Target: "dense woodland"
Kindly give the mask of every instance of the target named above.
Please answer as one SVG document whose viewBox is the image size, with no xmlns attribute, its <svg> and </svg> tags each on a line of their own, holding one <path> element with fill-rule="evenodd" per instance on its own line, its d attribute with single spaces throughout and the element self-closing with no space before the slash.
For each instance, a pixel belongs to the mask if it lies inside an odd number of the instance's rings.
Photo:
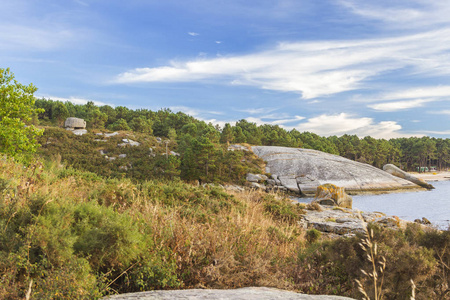
<svg viewBox="0 0 450 300">
<path fill-rule="evenodd" d="M 164 162 L 170 174 L 189 180 L 193 179 L 207 182 L 216 181 L 227 181 L 226 169 L 230 175 L 234 169 L 240 173 L 245 170 L 238 170 L 238 162 L 243 160 L 242 154 L 228 153 L 225 146 L 231 143 L 246 143 L 252 145 L 266 145 L 309 148 L 342 156 L 357 161 L 370 164 L 379 168 L 388 163 L 392 163 L 408 171 L 417 171 L 419 167 L 431 169 L 444 170 L 450 168 L 450 139 L 423 137 L 400 138 L 387 140 L 368 137 L 360 138 L 355 135 L 350 135 L 322 137 L 310 132 L 300 132 L 294 129 L 289 132 L 277 125 L 259 125 L 240 119 L 234 126 L 227 124 L 222 128 L 203 122 L 181 112 L 175 113 L 168 109 L 153 111 L 145 109 L 132 110 L 122 106 L 112 107 L 107 105 L 98 107 L 91 102 L 84 105 L 77 105 L 67 102 L 38 99 L 35 103 L 36 107 L 43 109 L 36 118 L 38 123 L 42 125 L 57 125 L 61 126 L 67 117 L 71 116 L 86 119 L 89 129 L 120 131 L 132 131 L 138 134 L 160 137 L 170 140 L 170 149 L 176 151 L 181 154 L 180 158 L 172 157 L 170 162 Z"/>
</svg>

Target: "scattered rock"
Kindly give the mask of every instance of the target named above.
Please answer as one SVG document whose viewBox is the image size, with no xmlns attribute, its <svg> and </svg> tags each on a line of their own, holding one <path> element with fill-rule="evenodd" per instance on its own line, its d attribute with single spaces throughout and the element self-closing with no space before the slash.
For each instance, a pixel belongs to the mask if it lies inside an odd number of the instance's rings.
<svg viewBox="0 0 450 300">
<path fill-rule="evenodd" d="M 172 151 L 170 151 L 169 154 L 173 156 L 180 156 L 180 154 L 176 152 Z"/>
<path fill-rule="evenodd" d="M 129 145 L 132 146 L 138 146 L 141 144 L 138 142 L 134 141 L 130 139 L 122 139 L 123 143 L 118 144 L 119 147 L 124 147 Z"/>
<path fill-rule="evenodd" d="M 338 187 L 332 184 L 326 184 L 324 185 L 320 185 L 317 189 L 314 201 L 320 204 L 324 205 L 337 206 L 347 208 L 352 208 L 352 197 L 345 193 L 345 189 L 341 187 Z"/>
<path fill-rule="evenodd" d="M 246 190 L 243 187 L 235 185 L 227 185 L 223 187 L 227 190 L 241 192 Z"/>
<path fill-rule="evenodd" d="M 75 135 L 80 136 L 86 134 L 88 131 L 85 129 L 73 129 L 75 130 L 71 130 Z"/>
<path fill-rule="evenodd" d="M 246 180 L 250 182 L 263 182 L 269 178 L 265 175 L 260 174 L 256 174 L 248 173 L 246 177 Z"/>
<path fill-rule="evenodd" d="M 241 145 L 233 144 L 234 145 L 229 145 L 227 149 L 229 151 L 248 151 L 247 147 Z"/>
<path fill-rule="evenodd" d="M 111 133 L 104 133 L 105 138 L 106 137 L 110 137 L 115 136 L 119 134 L 118 132 L 115 132 Z"/>
<path fill-rule="evenodd" d="M 86 127 L 86 121 L 80 118 L 70 117 L 65 120 L 64 127 L 68 130 L 85 129 Z"/>
<path fill-rule="evenodd" d="M 122 158 L 126 158 L 127 155 L 125 154 L 119 154 L 119 156 L 117 157 Z"/>
<path fill-rule="evenodd" d="M 425 225 L 431 225 L 431 223 L 427 218 L 423 217 L 421 221 L 420 219 L 415 219 L 414 222 L 417 223 Z"/>
<path fill-rule="evenodd" d="M 260 185 L 260 184 L 255 182 L 251 182 L 250 185 L 251 188 L 256 189 L 261 189 L 265 190 L 266 189 L 264 185 Z"/>
</svg>

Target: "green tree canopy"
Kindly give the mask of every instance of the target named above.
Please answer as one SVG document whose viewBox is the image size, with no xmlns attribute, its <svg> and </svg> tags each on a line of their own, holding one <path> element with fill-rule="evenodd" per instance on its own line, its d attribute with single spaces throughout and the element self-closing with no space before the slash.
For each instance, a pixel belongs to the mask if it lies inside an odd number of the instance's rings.
<svg viewBox="0 0 450 300">
<path fill-rule="evenodd" d="M 5 69 L 0 69 L 0 152 L 4 153 L 17 159 L 24 160 L 28 160 L 31 153 L 35 152 L 38 146 L 36 137 L 43 133 L 31 124 L 32 116 L 42 111 L 34 106 L 35 100 L 33 95 L 37 88 L 31 84 L 27 86 L 20 83 L 15 80 L 14 74 L 10 72 L 9 68 Z"/>
</svg>

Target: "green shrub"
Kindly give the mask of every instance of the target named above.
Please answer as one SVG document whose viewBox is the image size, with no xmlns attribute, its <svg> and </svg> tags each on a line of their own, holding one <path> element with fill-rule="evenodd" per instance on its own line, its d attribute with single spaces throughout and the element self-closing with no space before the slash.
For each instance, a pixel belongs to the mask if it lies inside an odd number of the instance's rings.
<svg viewBox="0 0 450 300">
<path fill-rule="evenodd" d="M 314 243 L 318 241 L 322 234 L 321 233 L 321 232 L 315 229 L 310 229 L 306 231 L 306 240 L 310 243 Z"/>
</svg>

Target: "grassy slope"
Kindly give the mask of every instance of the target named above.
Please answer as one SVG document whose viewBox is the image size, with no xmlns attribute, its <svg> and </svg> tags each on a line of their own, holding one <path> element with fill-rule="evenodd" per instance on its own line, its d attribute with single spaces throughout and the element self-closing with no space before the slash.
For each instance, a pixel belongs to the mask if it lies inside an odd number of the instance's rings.
<svg viewBox="0 0 450 300">
<path fill-rule="evenodd" d="M 177 181 L 167 182 L 147 181 L 136 185 L 129 180 L 104 179 L 92 173 L 61 167 L 58 162 L 44 164 L 38 163 L 26 168 L 7 160 L 0 160 L 0 183 L 2 198 L 0 209 L 1 218 L 0 247 L 0 266 L 3 276 L 0 285 L 0 298 L 16 299 L 24 296 L 29 283 L 33 279 L 32 296 L 40 299 L 61 298 L 70 299 L 95 297 L 103 294 L 164 288 L 215 287 L 236 287 L 252 285 L 276 286 L 282 288 L 295 288 L 289 278 L 290 266 L 303 242 L 303 233 L 295 224 L 299 210 L 298 206 L 291 206 L 288 199 L 278 199 L 274 196 L 252 192 L 235 195 L 226 194 L 221 189 L 196 187 Z"/>
<path fill-rule="evenodd" d="M 311 231 L 305 232 L 296 224 L 303 209 L 281 196 L 255 192 L 230 194 L 213 187 L 197 187 L 178 180 L 134 180 L 108 173 L 108 168 L 113 172 L 120 172 L 117 165 L 104 159 L 93 145 L 94 136 L 74 137 L 69 133 L 56 129 L 47 145 L 48 157 L 54 156 L 54 160 L 25 167 L 4 158 L 0 160 L 0 299 L 22 299 L 31 286 L 32 299 L 90 299 L 109 294 L 144 290 L 199 287 L 228 288 L 247 286 L 269 286 L 311 293 L 333 294 L 359 297 L 354 280 L 361 277 L 360 269 L 370 267 L 365 254 L 358 246 L 361 237 L 317 242 L 318 233 Z M 411 278 L 419 287 L 415 299 L 447 299 L 450 279 L 450 235 L 449 231 L 425 233 L 412 226 L 405 231 L 391 231 L 374 228 L 379 251 L 387 258 L 385 288 L 388 299 L 409 299 Z M 62 166 L 58 153 L 71 150 L 71 159 L 87 160 L 74 168 Z M 118 151 L 116 144 L 121 137 L 111 141 L 111 151 Z M 139 153 L 140 149 L 129 148 L 127 157 Z M 370 280 L 361 280 L 370 291 Z M 96 173 L 84 171 L 85 166 L 93 169 Z M 144 143 L 142 151 L 153 145 Z"/>
</svg>

